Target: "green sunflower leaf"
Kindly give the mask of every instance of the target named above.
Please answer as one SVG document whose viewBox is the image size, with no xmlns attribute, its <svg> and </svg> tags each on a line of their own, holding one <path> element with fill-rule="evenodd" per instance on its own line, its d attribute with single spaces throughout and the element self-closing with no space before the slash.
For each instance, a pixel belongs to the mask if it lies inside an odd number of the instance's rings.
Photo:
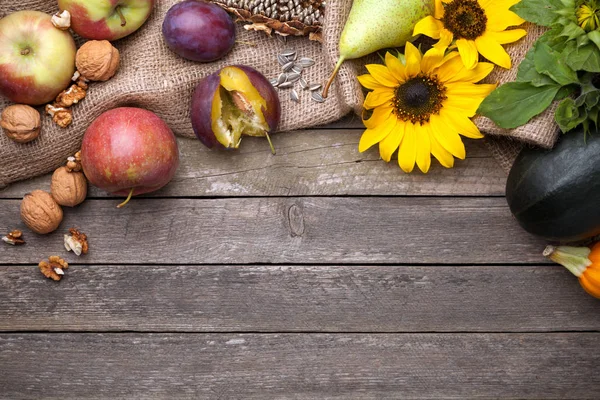
<svg viewBox="0 0 600 400">
<path fill-rule="evenodd" d="M 554 50 L 544 43 L 538 43 L 535 48 L 534 57 L 535 68 L 537 72 L 548 76 L 557 83 L 563 86 L 579 82 L 579 79 L 576 72 L 568 66 L 565 60 L 561 57 L 561 53 Z"/>
<path fill-rule="evenodd" d="M 579 47 L 573 42 L 570 43 L 565 50 L 562 57 L 571 68 L 577 71 L 600 72 L 600 52 L 595 44 L 590 42 L 583 46 Z"/>
<path fill-rule="evenodd" d="M 521 82 L 511 82 L 501 86 L 490 94 L 482 103 L 479 108 L 478 113 L 487 117 L 493 121 L 500 127 L 508 129 L 515 128 L 526 123 L 532 118 L 548 108 L 561 88 L 559 84 L 548 85 L 536 87 L 529 83 Z"/>
<path fill-rule="evenodd" d="M 580 124 L 587 120 L 588 115 L 585 109 L 579 109 L 572 98 L 568 97 L 563 100 L 559 105 L 555 113 L 555 120 L 559 126 L 562 132 L 565 133 L 573 129 Z"/>
<path fill-rule="evenodd" d="M 546 75 L 540 73 L 536 70 L 535 65 L 534 59 L 535 49 L 534 45 L 528 52 L 526 56 L 519 66 L 516 81 L 519 82 L 528 82 L 537 87 L 554 84 L 556 83 L 553 79 Z"/>
<path fill-rule="evenodd" d="M 544 26 L 550 26 L 560 17 L 556 12 L 565 7 L 560 0 L 522 0 L 509 9 L 514 12 L 522 18 L 533 23 Z"/>
</svg>

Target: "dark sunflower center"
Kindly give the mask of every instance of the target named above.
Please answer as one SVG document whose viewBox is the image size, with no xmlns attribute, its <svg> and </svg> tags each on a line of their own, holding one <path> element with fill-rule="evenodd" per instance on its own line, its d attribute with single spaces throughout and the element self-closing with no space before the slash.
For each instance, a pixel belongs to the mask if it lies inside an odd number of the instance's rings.
<svg viewBox="0 0 600 400">
<path fill-rule="evenodd" d="M 443 102 L 447 98 L 445 95 L 446 89 L 438 80 L 436 76 L 432 76 L 421 74 L 400 85 L 396 90 L 396 94 L 394 102 L 396 115 L 404 121 L 408 121 L 422 124 L 429 121 L 431 115 L 439 113 Z"/>
<path fill-rule="evenodd" d="M 442 22 L 445 28 L 452 32 L 456 39 L 465 38 L 463 39 L 473 40 L 482 35 L 485 31 L 487 22 L 487 18 L 485 12 L 476 0 L 455 0 L 449 3 L 444 3 L 444 16 Z"/>
</svg>

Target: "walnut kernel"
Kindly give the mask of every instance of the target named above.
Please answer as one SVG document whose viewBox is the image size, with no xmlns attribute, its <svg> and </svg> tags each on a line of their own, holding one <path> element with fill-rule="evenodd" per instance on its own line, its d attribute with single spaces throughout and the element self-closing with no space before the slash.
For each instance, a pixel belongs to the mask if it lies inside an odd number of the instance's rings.
<svg viewBox="0 0 600 400">
<path fill-rule="evenodd" d="M 74 154 L 76 155 L 67 158 L 67 160 L 66 167 L 69 172 L 79 172 L 82 170 L 81 159 L 81 150 Z"/>
<path fill-rule="evenodd" d="M 60 93 L 57 97 L 55 101 L 54 106 L 61 107 L 70 107 L 74 104 L 76 104 L 86 96 L 86 91 L 76 84 L 73 84 L 70 88 Z"/>
<path fill-rule="evenodd" d="M 26 225 L 34 232 L 41 234 L 46 234 L 55 231 L 63 220 L 63 212 L 61 208 L 50 194 L 41 190 L 36 190 L 25 195 L 21 203 L 21 218 Z"/>
<path fill-rule="evenodd" d="M 87 181 L 83 173 L 74 171 L 70 172 L 66 166 L 64 166 L 59 168 L 53 173 L 51 181 L 51 193 L 56 203 L 62 206 L 74 207 L 82 203 L 85 199 L 87 195 Z"/>
<path fill-rule="evenodd" d="M 6 243 L 14 246 L 23 245 L 26 243 L 23 239 L 22 236 L 22 232 L 19 230 L 14 230 L 5 236 L 1 239 Z"/>
<path fill-rule="evenodd" d="M 63 259 L 58 256 L 50 256 L 48 261 L 41 261 L 38 265 L 41 272 L 44 276 L 55 281 L 60 281 L 64 275 L 64 270 L 68 269 L 68 263 Z"/>
<path fill-rule="evenodd" d="M 48 114 L 53 117 L 53 121 L 58 125 L 63 128 L 67 127 L 71 124 L 73 120 L 72 111 L 67 108 L 61 107 L 55 104 L 51 105 L 49 104 L 44 108 Z"/>
<path fill-rule="evenodd" d="M 82 254 L 87 254 L 89 249 L 89 245 L 87 239 L 87 235 L 74 228 L 69 229 L 70 235 L 64 235 L 64 245 L 67 251 L 73 251 L 78 257 Z"/>
<path fill-rule="evenodd" d="M 76 54 L 76 66 L 82 77 L 91 81 L 106 81 L 114 76 L 118 69 L 120 61 L 119 51 L 107 40 L 98 41 L 92 40 L 83 44 Z"/>
<path fill-rule="evenodd" d="M 0 124 L 6 136 L 18 143 L 26 143 L 36 139 L 39 135 L 41 128 L 41 118 L 39 112 L 35 109 L 27 105 L 12 105 L 5 108 L 1 115 Z"/>
<path fill-rule="evenodd" d="M 60 11 L 53 15 L 51 19 L 52 24 L 57 28 L 65 31 L 69 29 L 71 25 L 71 15 L 69 11 L 65 10 L 61 12 Z"/>
</svg>

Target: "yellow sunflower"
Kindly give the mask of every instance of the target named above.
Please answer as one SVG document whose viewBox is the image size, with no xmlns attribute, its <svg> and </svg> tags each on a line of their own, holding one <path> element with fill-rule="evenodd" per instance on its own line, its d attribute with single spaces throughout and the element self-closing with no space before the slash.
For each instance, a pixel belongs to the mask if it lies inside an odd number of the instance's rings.
<svg viewBox="0 0 600 400">
<path fill-rule="evenodd" d="M 371 64 L 366 66 L 369 73 L 358 77 L 361 84 L 372 91 L 367 94 L 363 108 L 374 111 L 368 120 L 362 120 L 367 128 L 360 139 L 359 151 L 363 152 L 378 143 L 381 156 L 388 163 L 398 148 L 398 162 L 401 169 L 409 174 L 416 163 L 422 172 L 427 173 L 430 168 L 432 154 L 446 169 L 454 166 L 454 157 L 465 159 L 465 148 L 459 134 L 474 139 L 483 137 L 476 125 L 471 120 L 483 99 L 497 86 L 490 84 L 474 84 L 487 76 L 493 69 L 492 63 L 478 63 L 476 67 L 470 70 L 465 67 L 456 51 L 444 55 L 446 48 L 437 46 L 427 51 L 424 56 L 413 44 L 407 42 L 404 62 L 387 52 L 384 65 Z"/>
<path fill-rule="evenodd" d="M 414 35 L 423 34 L 434 39 L 439 39 L 444 45 L 449 44 L 454 40 L 464 64 L 467 68 L 472 69 L 478 63 L 479 53 L 488 60 L 502 67 L 509 69 L 512 65 L 510 57 L 502 45 L 514 42 L 526 35 L 526 31 L 522 29 L 505 30 L 510 26 L 520 25 L 526 21 L 508 9 L 521 0 L 435 0 L 435 11 L 433 16 L 428 16 L 417 23 L 414 29 Z"/>
<path fill-rule="evenodd" d="M 600 25 L 600 7 L 595 0 L 582 3 L 578 8 L 576 12 L 577 19 L 579 26 L 587 32 L 595 31 Z"/>
</svg>

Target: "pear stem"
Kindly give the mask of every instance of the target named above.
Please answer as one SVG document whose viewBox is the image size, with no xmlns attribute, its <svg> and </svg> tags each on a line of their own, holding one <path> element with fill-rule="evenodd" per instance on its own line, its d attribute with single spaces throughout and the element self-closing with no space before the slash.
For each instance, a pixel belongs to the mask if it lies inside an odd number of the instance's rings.
<svg viewBox="0 0 600 400">
<path fill-rule="evenodd" d="M 268 141 L 271 151 L 273 155 L 276 155 L 276 151 L 271 139 L 271 138 L 268 132 L 265 132 L 265 135 Z"/>
<path fill-rule="evenodd" d="M 323 98 L 327 98 L 329 89 L 333 82 L 341 66 L 345 60 L 346 60 L 344 56 L 340 56 L 340 57 L 332 73 L 332 74 L 326 84 L 322 94 Z"/>
<path fill-rule="evenodd" d="M 121 10 L 121 6 L 120 5 L 115 8 L 115 12 L 117 13 L 120 18 L 121 22 L 121 27 L 125 27 L 127 23 L 126 19 L 123 14 Z"/>
<path fill-rule="evenodd" d="M 116 208 L 122 208 L 129 203 L 132 197 L 134 192 L 134 188 L 131 188 L 131 189 L 128 196 L 125 201 L 116 206 L 118 207 Z"/>
</svg>

